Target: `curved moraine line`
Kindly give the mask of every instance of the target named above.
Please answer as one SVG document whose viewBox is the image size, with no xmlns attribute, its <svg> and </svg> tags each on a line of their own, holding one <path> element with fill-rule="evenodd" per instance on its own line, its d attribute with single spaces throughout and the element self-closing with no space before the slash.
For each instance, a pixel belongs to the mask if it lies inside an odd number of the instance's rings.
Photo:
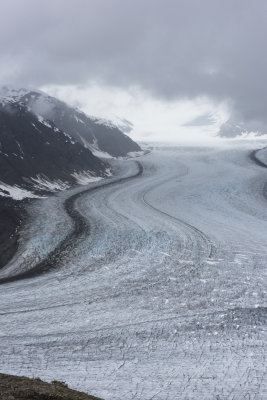
<svg viewBox="0 0 267 400">
<path fill-rule="evenodd" d="M 138 171 L 130 177 L 120 178 L 116 181 L 108 182 L 96 187 L 87 189 L 72 196 L 65 200 L 64 205 L 67 214 L 71 217 L 74 222 L 74 226 L 71 232 L 57 245 L 53 251 L 48 254 L 46 258 L 30 269 L 12 276 L 3 278 L 0 279 L 0 284 L 2 284 L 19 280 L 31 278 L 38 276 L 49 271 L 57 268 L 64 254 L 64 256 L 77 246 L 78 242 L 90 234 L 90 225 L 85 217 L 78 211 L 74 207 L 75 201 L 80 197 L 90 192 L 95 192 L 105 187 L 109 187 L 115 185 L 129 181 L 142 175 L 143 169 L 141 162 L 135 161 L 138 167 Z"/>
</svg>

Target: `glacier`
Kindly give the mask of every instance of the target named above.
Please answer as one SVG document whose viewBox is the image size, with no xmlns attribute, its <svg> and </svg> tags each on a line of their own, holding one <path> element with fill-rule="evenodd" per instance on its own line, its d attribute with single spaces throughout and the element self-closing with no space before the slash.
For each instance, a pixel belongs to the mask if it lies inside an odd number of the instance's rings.
<svg viewBox="0 0 267 400">
<path fill-rule="evenodd" d="M 252 399 L 263 400 L 266 394 L 266 286 L 267 228 L 266 178 L 267 170 L 253 161 L 250 156 L 252 151 L 266 144 L 263 140 L 229 143 L 216 147 L 172 146 L 156 145 L 151 153 L 137 157 L 142 166 L 142 174 L 137 174 L 138 166 L 135 160 L 111 160 L 115 175 L 41 199 L 34 199 L 29 209 L 30 217 L 22 232 L 18 252 L 8 265 L 0 271 L 0 278 L 14 274 L 46 258 L 53 250 L 72 231 L 74 222 L 64 209 L 64 201 L 75 195 L 74 209 L 88 221 L 89 233 L 70 240 L 69 246 L 57 260 L 54 269 L 35 277 L 6 283 L 0 286 L 0 350 L 1 372 L 38 377 L 48 381 L 56 379 L 67 382 L 69 386 L 109 400 L 130 399 L 164 400 L 183 399 Z"/>
</svg>

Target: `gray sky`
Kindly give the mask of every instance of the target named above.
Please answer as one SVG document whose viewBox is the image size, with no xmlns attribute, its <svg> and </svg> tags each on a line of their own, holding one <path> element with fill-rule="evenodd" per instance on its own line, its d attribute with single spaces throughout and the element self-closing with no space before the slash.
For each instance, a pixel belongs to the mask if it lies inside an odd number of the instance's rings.
<svg viewBox="0 0 267 400">
<path fill-rule="evenodd" d="M 177 120 L 177 124 L 187 125 L 203 115 L 219 114 L 220 122 L 230 110 L 232 118 L 246 122 L 251 126 L 264 126 L 267 122 L 267 85 L 266 81 L 267 61 L 267 0 L 74 0 L 0 0 L 0 82 L 49 88 L 51 92 L 76 101 L 82 100 L 80 105 L 87 110 L 93 102 L 92 95 L 96 96 L 96 101 L 106 103 L 109 96 L 108 105 L 114 98 L 114 113 L 126 112 L 127 118 L 131 117 L 122 99 L 128 93 L 136 93 L 128 100 L 131 104 L 138 99 L 146 104 L 150 111 L 143 118 L 151 118 L 154 110 L 148 104 L 162 104 L 164 110 L 169 107 L 179 113 L 184 104 L 191 104 L 193 112 L 183 120 Z M 138 113 L 132 112 L 133 118 L 138 118 Z M 201 102 L 202 108 L 196 108 Z"/>
</svg>

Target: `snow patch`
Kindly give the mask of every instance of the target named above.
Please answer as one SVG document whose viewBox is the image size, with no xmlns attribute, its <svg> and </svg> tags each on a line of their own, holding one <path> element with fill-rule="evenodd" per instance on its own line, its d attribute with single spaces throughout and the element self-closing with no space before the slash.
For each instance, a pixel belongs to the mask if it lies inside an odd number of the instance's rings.
<svg viewBox="0 0 267 400">
<path fill-rule="evenodd" d="M 112 159 L 115 158 L 109 154 L 109 153 L 101 151 L 100 150 L 91 148 L 91 152 L 92 152 L 94 156 L 101 158 L 105 158 Z"/>
<path fill-rule="evenodd" d="M 142 151 L 138 151 L 128 152 L 126 157 L 130 158 L 142 156 L 142 155 L 146 154 L 147 151 L 141 150 Z"/>
<path fill-rule="evenodd" d="M 134 126 L 133 123 L 125 119 L 123 119 L 115 115 L 108 119 L 105 118 L 92 116 L 90 114 L 89 118 L 95 123 L 99 125 L 103 125 L 112 129 L 118 129 L 122 131 L 123 133 L 127 133 L 131 132 Z"/>
<path fill-rule="evenodd" d="M 3 182 L 0 182 L 0 196 L 7 197 L 11 198 L 15 200 L 22 200 L 25 198 L 40 198 L 40 196 L 38 196 L 29 191 L 26 190 L 21 188 L 18 186 L 17 185 L 11 186 Z"/>
<path fill-rule="evenodd" d="M 74 117 L 76 121 L 76 122 L 84 124 L 86 123 L 75 115 L 74 116 Z"/>
<path fill-rule="evenodd" d="M 78 132 L 78 131 L 76 132 L 80 139 L 84 147 L 88 149 L 92 152 L 94 148 L 92 147 L 93 145 L 89 142 L 82 137 L 84 136 L 81 136 Z"/>
<path fill-rule="evenodd" d="M 116 129 L 117 127 L 114 123 L 109 120 L 108 120 L 104 118 L 97 118 L 93 116 L 88 117 L 93 120 L 97 125 L 103 125 L 108 127 L 112 129 Z"/>
<path fill-rule="evenodd" d="M 42 123 L 44 125 L 50 128 L 51 128 L 51 124 L 41 116 L 39 115 L 37 115 L 38 121 Z"/>
<path fill-rule="evenodd" d="M 44 125 L 50 128 L 52 128 L 54 132 L 60 133 L 60 132 L 69 139 L 72 144 L 75 144 L 75 142 L 71 136 L 65 132 L 64 131 L 60 131 L 57 127 L 51 125 L 48 120 L 45 120 L 41 115 L 37 115 L 38 121 Z M 38 130 L 38 129 L 33 123 L 32 125 Z"/>
<path fill-rule="evenodd" d="M 20 153 L 20 154 L 22 157 L 23 159 L 24 154 L 23 150 L 20 143 L 18 143 L 20 142 L 16 140 L 16 142 L 18 146 Z"/>
<path fill-rule="evenodd" d="M 110 177 L 111 176 L 112 176 L 111 168 L 106 168 L 105 175 Z"/>
<path fill-rule="evenodd" d="M 92 176 L 89 171 L 85 171 L 77 172 L 76 171 L 70 176 L 73 176 L 77 183 L 83 185 L 87 185 L 85 184 L 96 182 L 104 178 L 100 177 Z"/>
<path fill-rule="evenodd" d="M 32 91 L 36 92 L 40 94 L 44 94 L 43 92 L 35 88 L 30 87 L 26 88 L 22 88 L 14 85 L 9 85 L 11 84 L 7 85 L 0 86 L 0 95 L 4 97 L 9 97 L 14 98 L 21 97 L 28 94 Z"/>
<path fill-rule="evenodd" d="M 47 177 L 43 177 L 39 175 L 38 174 L 36 178 L 32 178 L 30 179 L 36 183 L 34 185 L 35 189 L 39 189 L 54 192 L 56 191 L 68 189 L 70 186 L 69 184 L 60 180 L 61 179 L 55 180 L 51 180 Z"/>
<path fill-rule="evenodd" d="M 142 156 L 150 152 L 150 150 L 146 150 L 148 149 L 144 150 L 128 152 L 126 156 L 122 157 L 117 157 L 117 158 L 122 160 L 126 160 L 130 158 L 134 158 Z"/>
<path fill-rule="evenodd" d="M 15 100 L 11 98 L 7 97 L 2 97 L 1 93 L 0 95 L 0 103 L 4 106 L 14 103 L 13 104 L 15 103 Z"/>
</svg>

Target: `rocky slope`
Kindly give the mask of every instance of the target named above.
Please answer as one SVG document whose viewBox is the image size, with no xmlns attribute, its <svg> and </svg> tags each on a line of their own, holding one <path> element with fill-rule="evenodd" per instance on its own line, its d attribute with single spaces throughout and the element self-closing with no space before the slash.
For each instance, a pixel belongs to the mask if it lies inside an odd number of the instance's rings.
<svg viewBox="0 0 267 400">
<path fill-rule="evenodd" d="M 1 400 L 101 400 L 93 396 L 91 396 L 86 393 L 76 391 L 71 389 L 63 382 L 53 381 L 52 383 L 48 383 L 44 382 L 38 378 L 32 379 L 10 375 L 0 374 L 0 395 Z"/>
<path fill-rule="evenodd" d="M 15 101 L 6 100 L 5 102 L 0 102 L 0 195 L 19 200 L 25 197 L 33 197 L 37 194 L 48 191 L 52 191 L 66 188 L 71 185 L 79 183 L 83 179 L 94 179 L 97 177 L 105 176 L 108 172 L 108 164 L 93 155 L 90 150 L 75 141 L 65 133 L 61 131 L 51 122 L 45 120 L 29 111 L 25 105 Z"/>
<path fill-rule="evenodd" d="M 0 94 L 11 98 L 24 104 L 34 113 L 39 116 L 54 123 L 56 127 L 63 131 L 71 137 L 77 142 L 90 149 L 91 151 L 99 153 L 99 151 L 115 157 L 121 156 L 125 156 L 130 152 L 141 151 L 140 146 L 122 132 L 120 128 L 109 121 L 88 116 L 84 113 L 77 109 L 69 106 L 65 103 L 40 91 L 25 89 L 12 89 L 8 87 L 1 87 Z M 127 130 L 130 123 L 127 120 Z"/>
</svg>

